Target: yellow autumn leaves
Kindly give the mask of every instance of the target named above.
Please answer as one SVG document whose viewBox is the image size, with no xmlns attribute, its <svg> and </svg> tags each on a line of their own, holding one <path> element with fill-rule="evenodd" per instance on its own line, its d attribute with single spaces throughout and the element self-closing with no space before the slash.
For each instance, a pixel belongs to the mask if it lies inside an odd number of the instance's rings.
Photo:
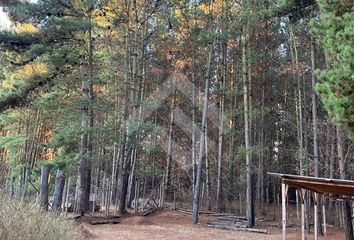
<svg viewBox="0 0 354 240">
<path fill-rule="evenodd" d="M 0 82 L 0 89 L 4 90 L 5 89 L 10 89 L 24 80 L 28 77 L 30 77 L 47 73 L 48 69 L 46 65 L 42 63 L 34 63 L 34 62 L 26 65 L 18 69 L 10 75 L 12 75 L 13 76 L 7 78 L 4 81 Z"/>
<path fill-rule="evenodd" d="M 25 24 L 18 24 L 15 29 L 15 32 L 18 33 L 38 33 L 39 31 L 39 29 L 35 26 L 33 24 L 27 23 L 23 23 Z"/>
</svg>

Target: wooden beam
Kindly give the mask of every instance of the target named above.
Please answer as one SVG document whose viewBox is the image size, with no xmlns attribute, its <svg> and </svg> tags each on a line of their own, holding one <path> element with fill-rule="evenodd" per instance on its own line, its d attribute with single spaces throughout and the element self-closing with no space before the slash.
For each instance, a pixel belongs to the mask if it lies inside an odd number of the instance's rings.
<svg viewBox="0 0 354 240">
<path fill-rule="evenodd" d="M 288 187 L 285 183 L 282 182 L 282 240 L 286 240 L 287 238 L 286 221 L 287 223 L 286 202 L 286 198 Z"/>
<path fill-rule="evenodd" d="M 354 196 L 354 184 L 352 185 L 338 183 L 326 182 L 319 182 L 307 180 L 297 179 L 289 179 L 285 178 L 284 177 L 283 182 L 285 182 L 289 185 L 298 186 L 304 188 L 320 193 L 329 193 L 341 195 L 344 197 L 350 197 Z"/>
<path fill-rule="evenodd" d="M 337 179 L 325 178 L 314 177 L 306 176 L 295 175 L 285 174 L 274 173 L 268 172 L 267 174 L 271 176 L 278 177 L 280 177 L 285 180 L 289 179 L 293 179 L 297 180 L 297 179 L 310 181 L 313 182 L 321 182 L 339 184 L 345 184 L 351 186 L 354 184 L 354 181 L 350 180 Z"/>
</svg>

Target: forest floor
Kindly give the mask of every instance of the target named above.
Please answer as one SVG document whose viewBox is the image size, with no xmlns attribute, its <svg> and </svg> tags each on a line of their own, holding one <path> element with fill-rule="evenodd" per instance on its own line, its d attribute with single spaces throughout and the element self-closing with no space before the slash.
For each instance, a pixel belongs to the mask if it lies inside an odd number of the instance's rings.
<svg viewBox="0 0 354 240">
<path fill-rule="evenodd" d="M 195 225 L 191 224 L 191 215 L 174 211 L 159 211 L 145 217 L 136 215 L 129 214 L 119 219 L 119 224 L 91 225 L 87 223 L 98 218 L 93 216 L 85 217 L 79 221 L 86 239 L 109 240 L 138 240 L 155 239 L 178 240 L 186 239 L 201 240 L 255 240 L 270 240 L 281 239 L 280 221 L 268 221 L 257 223 L 257 228 L 262 229 L 266 229 L 271 233 L 267 234 L 254 233 L 239 231 L 232 231 L 212 228 L 202 225 L 209 221 L 213 221 L 216 217 L 206 216 L 200 216 L 200 225 Z M 300 225 L 293 223 L 294 226 L 288 228 L 288 239 L 293 240 L 301 238 L 301 229 Z M 330 227 L 328 230 L 328 240 L 333 239 L 337 240 L 345 239 L 343 232 Z M 313 234 L 307 236 L 309 240 L 313 238 Z"/>
</svg>

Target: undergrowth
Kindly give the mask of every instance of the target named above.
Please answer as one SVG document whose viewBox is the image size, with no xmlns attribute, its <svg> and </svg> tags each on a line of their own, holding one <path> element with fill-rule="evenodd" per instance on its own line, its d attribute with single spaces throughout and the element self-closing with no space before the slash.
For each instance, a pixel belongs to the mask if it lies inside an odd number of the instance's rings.
<svg viewBox="0 0 354 240">
<path fill-rule="evenodd" d="M 1 193 L 0 194 L 0 239 L 3 240 L 82 240 L 81 234 L 75 227 L 73 223 L 58 216 L 53 214 L 40 211 L 36 205 L 12 199 Z"/>
</svg>

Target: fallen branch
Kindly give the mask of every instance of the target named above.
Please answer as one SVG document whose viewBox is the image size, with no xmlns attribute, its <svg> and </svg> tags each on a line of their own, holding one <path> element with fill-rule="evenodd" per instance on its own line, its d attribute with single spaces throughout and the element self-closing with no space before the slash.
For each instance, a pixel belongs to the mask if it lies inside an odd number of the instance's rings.
<svg viewBox="0 0 354 240">
<path fill-rule="evenodd" d="M 175 210 L 182 213 L 191 214 L 192 214 L 192 212 L 185 210 L 181 209 L 177 209 Z"/>
<path fill-rule="evenodd" d="M 217 228 L 226 230 L 241 231 L 252 232 L 256 233 L 269 234 L 268 230 L 261 229 L 249 228 L 243 227 L 239 227 L 224 225 L 219 225 L 207 224 L 206 226 L 214 228 Z"/>
<path fill-rule="evenodd" d="M 218 217 L 217 219 L 225 221 L 245 221 L 247 220 L 246 217 L 238 216 L 229 216 L 225 217 L 221 216 L 223 217 Z"/>
<path fill-rule="evenodd" d="M 228 226 L 240 228 L 246 228 L 246 225 L 244 224 L 242 224 L 242 222 L 237 223 L 233 223 L 227 222 L 218 221 L 216 222 L 207 222 L 207 225 L 220 226 Z"/>
<path fill-rule="evenodd" d="M 90 224 L 93 225 L 108 224 L 117 224 L 120 222 L 116 219 L 102 219 L 104 220 L 99 220 L 91 221 Z"/>
<path fill-rule="evenodd" d="M 149 215 L 157 210 L 157 208 L 151 208 L 147 210 L 143 213 L 143 215 L 144 217 Z"/>
<path fill-rule="evenodd" d="M 67 220 L 76 220 L 81 218 L 81 215 L 73 215 L 75 216 L 71 216 L 67 217 Z"/>
</svg>

